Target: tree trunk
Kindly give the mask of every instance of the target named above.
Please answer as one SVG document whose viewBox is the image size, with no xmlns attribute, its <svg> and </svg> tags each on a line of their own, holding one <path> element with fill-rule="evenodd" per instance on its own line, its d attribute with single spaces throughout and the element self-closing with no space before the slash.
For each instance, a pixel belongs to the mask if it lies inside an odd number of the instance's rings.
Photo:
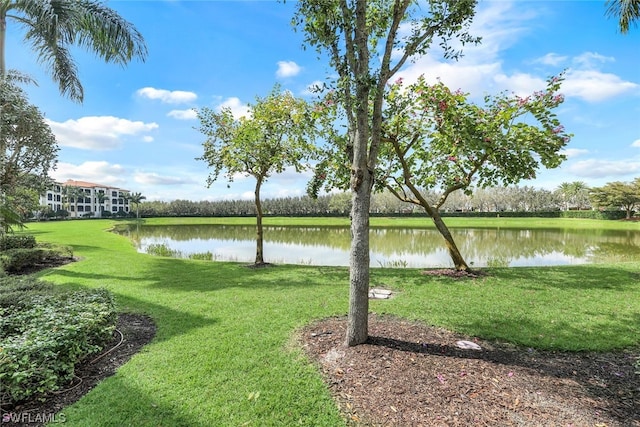
<svg viewBox="0 0 640 427">
<path fill-rule="evenodd" d="M 258 177 L 254 193 L 255 195 L 256 217 L 256 253 L 255 264 L 264 264 L 263 249 L 263 232 L 262 217 L 263 215 L 261 206 L 260 195 L 260 190 L 262 181 L 262 177 Z"/>
<path fill-rule="evenodd" d="M 350 271 L 350 284 L 349 307 L 346 342 L 347 346 L 354 346 L 366 342 L 368 335 L 369 280 L 370 266 L 369 239 L 369 213 L 371 193 L 371 174 L 365 173 L 368 177 L 362 181 L 358 188 L 352 190 L 351 230 Z"/>
<path fill-rule="evenodd" d="M 7 73 L 5 60 L 6 28 L 6 16 L 7 10 L 0 10 L 0 78 L 5 78 Z"/>
<path fill-rule="evenodd" d="M 443 237 L 451 258 L 457 271 L 466 271 L 470 270 L 464 259 L 459 251 L 455 242 L 448 228 L 442 219 L 437 209 L 432 209 L 432 213 L 429 213 L 437 229 Z"/>
</svg>

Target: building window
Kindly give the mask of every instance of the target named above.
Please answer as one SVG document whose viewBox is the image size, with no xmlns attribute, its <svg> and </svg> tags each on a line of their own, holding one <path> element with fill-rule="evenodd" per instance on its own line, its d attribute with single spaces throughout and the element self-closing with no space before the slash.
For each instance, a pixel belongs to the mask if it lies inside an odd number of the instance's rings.
<svg viewBox="0 0 640 427">
<path fill-rule="evenodd" d="M 118 196 L 117 191 L 112 191 L 112 197 L 116 197 Z"/>
<path fill-rule="evenodd" d="M 61 200 L 61 195 L 57 194 L 59 195 L 56 195 L 55 201 L 60 202 Z"/>
<path fill-rule="evenodd" d="M 112 204 L 115 204 L 113 205 L 117 204 L 117 199 L 112 199 Z"/>
<path fill-rule="evenodd" d="M 47 200 L 51 201 L 52 199 L 53 201 L 53 195 L 50 193 L 48 193 L 47 196 Z"/>
<path fill-rule="evenodd" d="M 72 204 L 70 207 L 70 211 L 73 212 L 74 212 L 74 207 Z"/>
<path fill-rule="evenodd" d="M 112 212 L 117 212 L 117 210 L 118 210 L 116 206 L 113 206 L 112 208 Z"/>
<path fill-rule="evenodd" d="M 80 205 L 78 207 L 78 212 L 83 212 L 84 210 L 84 206 Z"/>
</svg>

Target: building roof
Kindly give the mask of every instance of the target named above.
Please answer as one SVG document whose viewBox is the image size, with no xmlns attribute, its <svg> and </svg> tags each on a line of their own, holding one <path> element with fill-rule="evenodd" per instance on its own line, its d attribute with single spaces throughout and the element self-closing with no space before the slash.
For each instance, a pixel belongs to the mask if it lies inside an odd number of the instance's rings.
<svg viewBox="0 0 640 427">
<path fill-rule="evenodd" d="M 128 191 L 127 190 L 112 186 L 108 185 L 93 183 L 85 181 L 73 180 L 70 179 L 60 185 L 69 186 L 70 186 L 86 188 L 104 188 L 115 189 L 124 191 Z"/>
</svg>

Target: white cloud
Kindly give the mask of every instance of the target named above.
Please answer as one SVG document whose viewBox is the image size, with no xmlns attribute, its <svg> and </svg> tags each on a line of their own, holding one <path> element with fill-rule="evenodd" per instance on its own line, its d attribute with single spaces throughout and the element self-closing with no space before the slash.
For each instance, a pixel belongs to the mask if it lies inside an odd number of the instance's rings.
<svg viewBox="0 0 640 427">
<path fill-rule="evenodd" d="M 217 110 L 220 111 L 224 108 L 230 109 L 233 116 L 237 119 L 244 116 L 249 116 L 250 112 L 249 108 L 247 104 L 242 104 L 239 98 L 235 97 L 228 98 L 217 106 Z"/>
<path fill-rule="evenodd" d="M 634 141 L 631 145 L 631 147 L 636 147 L 640 148 L 640 139 L 638 139 Z"/>
<path fill-rule="evenodd" d="M 632 82 L 622 80 L 619 76 L 594 70 L 582 70 L 572 69 L 567 72 L 565 81 L 562 84 L 561 91 L 567 96 L 572 96 L 580 98 L 588 102 L 598 102 L 625 93 L 633 91 L 637 91 L 640 85 Z"/>
<path fill-rule="evenodd" d="M 544 88 L 544 80 L 525 73 L 508 74 L 503 70 L 501 54 L 517 42 L 522 34 L 532 31 L 530 24 L 542 11 L 527 9 L 508 1 L 483 2 L 475 17 L 469 31 L 470 35 L 483 37 L 480 45 L 467 45 L 462 48 L 463 57 L 456 61 L 439 60 L 442 53 L 435 44 L 427 55 L 418 58 L 397 74 L 409 84 L 415 82 L 418 76 L 424 75 L 428 83 L 434 83 L 438 78 L 445 84 L 453 89 L 460 89 L 477 99 L 487 93 L 494 93 L 506 90 L 528 95 L 532 90 L 538 90 Z"/>
<path fill-rule="evenodd" d="M 134 177 L 135 182 L 140 184 L 151 185 L 179 185 L 192 184 L 196 182 L 191 179 L 179 177 L 171 176 L 163 176 L 156 173 L 149 173 L 137 172 Z"/>
<path fill-rule="evenodd" d="M 164 103 L 173 104 L 188 103 L 193 102 L 197 99 L 197 95 L 195 93 L 187 91 L 171 91 L 163 89 L 158 89 L 151 87 L 140 88 L 137 92 L 138 96 L 154 100 L 159 100 Z"/>
<path fill-rule="evenodd" d="M 516 73 L 508 77 L 506 74 L 497 74 L 494 79 L 503 90 L 508 90 L 520 96 L 526 96 L 545 87 L 546 83 L 542 78 L 523 73 Z"/>
<path fill-rule="evenodd" d="M 154 138 L 150 136 L 145 136 L 141 139 L 145 142 L 149 143 L 154 141 Z"/>
<path fill-rule="evenodd" d="M 558 66 L 568 60 L 568 56 L 564 56 L 554 53 L 548 53 L 542 57 L 538 58 L 533 61 L 535 63 L 539 63 L 552 66 Z"/>
<path fill-rule="evenodd" d="M 586 52 L 573 58 L 573 63 L 577 65 L 580 68 L 592 68 L 596 67 L 601 64 L 607 62 L 613 62 L 616 60 L 612 57 L 608 57 L 592 52 Z"/>
<path fill-rule="evenodd" d="M 618 161 L 606 160 L 590 159 L 577 162 L 570 166 L 569 171 L 580 177 L 598 178 L 622 176 L 634 174 L 640 172 L 640 161 Z"/>
<path fill-rule="evenodd" d="M 103 151 L 110 150 L 120 147 L 124 136 L 133 136 L 142 135 L 146 140 L 148 136 L 144 134 L 149 132 L 159 127 L 157 123 L 145 123 L 141 121 L 132 121 L 111 116 L 89 116 L 74 120 L 71 119 L 64 122 L 57 122 L 50 120 L 46 120 L 55 135 L 57 140 L 60 145 L 82 149 Z"/>
<path fill-rule="evenodd" d="M 86 181 L 119 187 L 127 184 L 127 170 L 120 165 L 116 164 L 111 164 L 105 161 L 87 161 L 78 165 L 64 162 L 59 162 L 56 169 L 51 175 L 55 180 L 63 182 L 69 179 Z"/>
<path fill-rule="evenodd" d="M 168 113 L 167 112 L 167 116 L 180 120 L 192 120 L 197 118 L 197 113 L 195 109 L 189 109 L 185 110 L 173 110 Z"/>
<path fill-rule="evenodd" d="M 560 153 L 565 155 L 568 159 L 571 158 L 581 156 L 581 155 L 589 153 L 589 150 L 585 149 L 570 148 L 562 150 L 561 151 Z"/>
<path fill-rule="evenodd" d="M 302 68 L 297 64 L 293 61 L 277 61 L 278 68 L 275 75 L 279 78 L 293 77 L 297 75 L 301 72 Z"/>
</svg>

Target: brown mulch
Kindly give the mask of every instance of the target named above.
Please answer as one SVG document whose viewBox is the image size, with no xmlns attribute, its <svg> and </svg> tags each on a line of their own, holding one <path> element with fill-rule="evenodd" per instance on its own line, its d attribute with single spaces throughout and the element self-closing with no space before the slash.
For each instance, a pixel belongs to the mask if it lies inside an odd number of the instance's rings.
<svg viewBox="0 0 640 427">
<path fill-rule="evenodd" d="M 389 317 L 371 314 L 369 321 L 369 339 L 366 344 L 345 348 L 346 318 L 330 318 L 306 327 L 300 331 L 299 339 L 307 355 L 318 364 L 341 410 L 352 425 L 391 426 L 581 426 L 618 427 L 640 426 L 640 376 L 634 372 L 634 364 L 640 350 L 605 353 L 568 353 L 536 350 L 461 336 L 443 329 Z M 460 339 L 480 344 L 481 350 L 462 350 L 456 344 Z"/>
<path fill-rule="evenodd" d="M 139 314 L 122 313 L 119 317 L 112 341 L 106 345 L 102 353 L 91 356 L 76 367 L 74 380 L 69 384 L 60 390 L 30 401 L 20 403 L 13 407 L 0 407 L 1 425 L 13 426 L 27 426 L 32 427 L 45 425 L 38 420 L 58 413 L 68 406 L 74 403 L 96 386 L 99 382 L 115 373 L 117 369 L 125 363 L 155 336 L 156 326 L 150 317 Z M 19 419 L 25 422 L 11 422 L 11 413 L 14 419 Z M 57 420 L 61 422 L 65 418 L 58 416 Z"/>
</svg>

